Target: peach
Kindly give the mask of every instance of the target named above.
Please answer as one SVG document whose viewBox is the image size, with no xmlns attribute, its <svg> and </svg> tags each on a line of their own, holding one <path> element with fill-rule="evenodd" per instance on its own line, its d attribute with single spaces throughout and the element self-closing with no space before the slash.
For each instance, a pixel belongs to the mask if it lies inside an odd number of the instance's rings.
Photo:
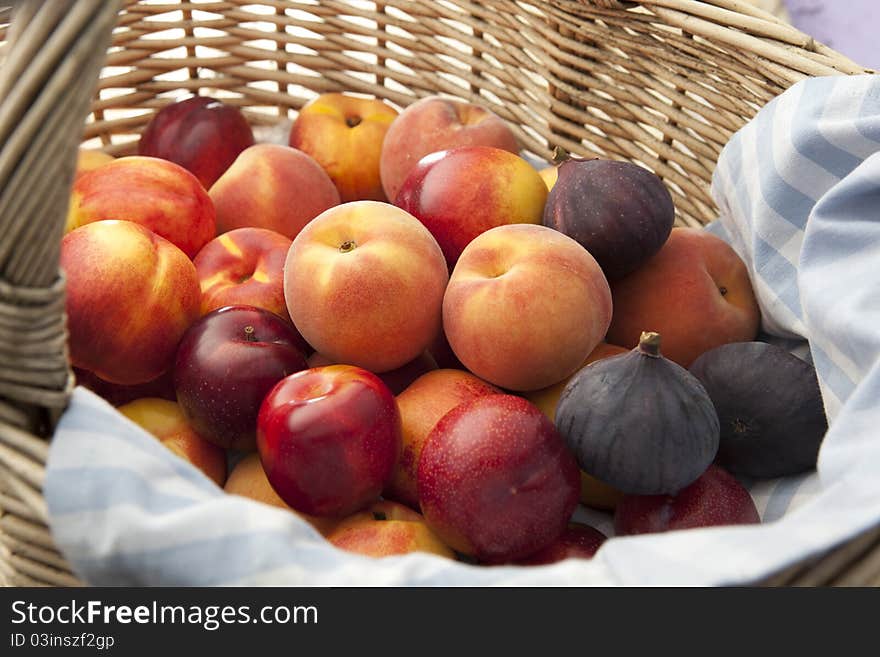
<svg viewBox="0 0 880 657">
<path fill-rule="evenodd" d="M 642 331 L 652 331 L 663 335 L 663 355 L 686 368 L 702 353 L 722 344 L 754 340 L 759 328 L 760 312 L 745 264 L 725 241 L 701 229 L 676 227 L 659 252 L 637 270 L 612 284 L 614 315 L 608 333 L 608 341 L 631 348 L 637 345 Z"/>
<path fill-rule="evenodd" d="M 67 220 L 67 231 L 101 220 L 124 220 L 140 224 L 173 243 L 191 259 L 215 234 L 215 210 L 210 198 L 196 177 L 181 166 L 158 158 L 138 156 L 120 158 L 84 173 L 74 182 Z"/>
<path fill-rule="evenodd" d="M 417 476 L 419 459 L 424 442 L 436 423 L 448 412 L 458 405 L 482 395 L 499 394 L 501 390 L 468 372 L 451 369 L 439 369 L 422 375 L 396 397 L 402 424 L 402 451 L 391 480 L 384 493 L 386 497 L 406 504 L 413 508 L 419 508 L 417 489 Z"/>
<path fill-rule="evenodd" d="M 156 379 L 172 365 L 178 343 L 186 330 L 199 316 L 200 292 L 195 267 L 180 249 L 141 225 L 126 221 L 100 221 L 90 223 L 67 234 L 62 240 L 60 262 L 67 279 L 66 303 L 69 337 L 70 360 L 72 365 L 90 371 L 107 382 L 128 385 L 140 384 Z"/>
<path fill-rule="evenodd" d="M 337 93 L 327 93 L 319 96 L 304 106 L 291 127 L 289 145 L 310 155 L 324 168 L 337 188 L 342 202 L 361 200 L 387 201 L 381 183 L 379 165 L 382 146 L 387 130 L 398 114 L 396 110 L 381 100 L 355 97 Z"/>
<path fill-rule="evenodd" d="M 404 365 L 426 350 L 440 329 L 442 299 L 448 276 L 445 259 L 436 241 L 419 221 L 404 211 L 389 204 L 373 201 L 355 201 L 331 208 L 314 219 L 294 239 L 285 264 L 284 287 L 289 314 L 300 333 L 316 350 L 336 362 L 359 366 L 375 373 L 386 372 Z"/>
<path fill-rule="evenodd" d="M 278 144 L 257 144 L 244 150 L 210 189 L 209 194 L 215 205 L 217 216 L 217 233 L 221 234 L 239 228 L 254 227 L 272 230 L 293 239 L 309 221 L 327 209 L 340 204 L 339 194 L 331 179 L 314 159 L 302 151 Z"/>
<path fill-rule="evenodd" d="M 292 240 L 274 231 L 258 228 L 241 228 L 222 234 L 205 245 L 193 260 L 198 275 L 202 293 L 201 308 L 203 315 L 222 306 L 243 304 L 263 308 L 289 320 L 283 290 L 283 266 Z"/>
<path fill-rule="evenodd" d="M 415 552 L 426 552 L 453 559 L 455 555 L 454 551 L 441 541 L 425 522 L 421 515 L 401 505 L 383 501 L 375 504 L 368 510 L 354 514 L 342 520 L 327 536 L 328 541 L 340 549 L 373 557 L 379 557 L 404 554 Z"/>
<path fill-rule="evenodd" d="M 266 475 L 257 452 L 253 452 L 241 459 L 230 472 L 223 490 L 228 494 L 237 495 L 269 505 L 290 511 L 310 524 L 323 535 L 327 535 L 338 524 L 339 520 L 331 518 L 320 518 L 295 511 L 284 502 L 272 487 Z"/>
<path fill-rule="evenodd" d="M 85 149 L 81 148 L 78 152 L 76 167 L 75 178 L 79 177 L 83 174 L 110 162 L 113 162 L 116 158 L 99 150 Z"/>
<path fill-rule="evenodd" d="M 520 150 L 516 137 L 506 122 L 488 109 L 476 104 L 456 99 L 437 96 L 428 96 L 408 106 L 393 122 L 386 133 L 380 157 L 380 173 L 383 188 L 388 199 L 394 201 L 404 181 L 419 160 L 430 153 L 461 146 L 490 146 L 516 153 Z"/>
<path fill-rule="evenodd" d="M 465 248 L 451 276 L 443 301 L 443 324 L 446 336 L 457 357 L 474 374 L 502 388 L 518 391 L 536 390 L 558 382 L 574 373 L 603 338 L 611 319 L 612 306 L 609 286 L 595 259 L 574 240 L 554 230 L 539 225 L 513 224 L 494 228 L 480 235 Z"/>
<path fill-rule="evenodd" d="M 548 190 L 552 190 L 558 178 L 558 166 L 550 166 L 541 169 L 537 172 L 544 182 Z"/>
<path fill-rule="evenodd" d="M 418 162 L 404 182 L 395 200 L 395 204 L 419 219 L 439 242 L 451 271 L 463 249 L 476 237 L 492 227 L 516 223 L 541 224 L 548 192 L 544 183 L 534 168 L 522 158 L 505 150 L 483 146 L 455 148 L 430 154 Z"/>
<path fill-rule="evenodd" d="M 201 471 L 219 486 L 223 486 L 226 479 L 227 469 L 226 452 L 205 439 L 192 429 L 178 404 L 174 402 L 157 398 L 142 398 L 121 406 L 117 409 L 135 423 L 156 437 L 166 447 L 178 456 L 189 462 Z"/>
</svg>

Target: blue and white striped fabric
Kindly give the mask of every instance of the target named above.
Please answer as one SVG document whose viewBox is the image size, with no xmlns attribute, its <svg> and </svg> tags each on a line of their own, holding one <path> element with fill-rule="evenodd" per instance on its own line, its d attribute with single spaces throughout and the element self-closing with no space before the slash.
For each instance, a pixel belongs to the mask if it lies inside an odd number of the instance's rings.
<svg viewBox="0 0 880 657">
<path fill-rule="evenodd" d="M 714 528 L 610 539 L 592 561 L 570 561 L 550 566 L 480 568 L 423 554 L 373 560 L 334 549 L 304 522 L 284 511 L 223 493 L 214 484 L 89 392 L 78 388 L 52 442 L 45 488 L 54 538 L 78 574 L 93 585 L 712 585 L 751 581 L 848 538 L 880 520 L 880 210 L 880 77 L 818 77 L 799 83 L 764 108 L 757 118 L 736 134 L 720 156 L 712 191 L 722 213 L 711 229 L 727 238 L 748 264 L 764 316 L 763 330 L 813 358 L 831 424 L 814 474 L 758 484 L 751 489 L 766 524 L 758 526 Z M 590 515 L 606 531 L 609 519 Z"/>
</svg>

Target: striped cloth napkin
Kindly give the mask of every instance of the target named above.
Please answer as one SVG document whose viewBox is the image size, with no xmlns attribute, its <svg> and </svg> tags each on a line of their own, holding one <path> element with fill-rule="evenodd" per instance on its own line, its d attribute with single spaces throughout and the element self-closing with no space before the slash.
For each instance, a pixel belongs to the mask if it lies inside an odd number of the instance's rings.
<svg viewBox="0 0 880 657">
<path fill-rule="evenodd" d="M 45 488 L 54 539 L 78 575 L 94 585 L 715 585 L 750 582 L 844 540 L 880 521 L 880 269 L 880 76 L 808 78 L 772 101 L 727 144 L 719 159 L 711 191 L 722 213 L 710 229 L 729 241 L 748 265 L 763 314 L 763 332 L 815 363 L 830 424 L 815 473 L 755 484 L 750 487 L 764 521 L 762 525 L 702 529 L 611 539 L 591 561 L 572 560 L 550 566 L 482 568 L 423 554 L 373 559 L 336 550 L 293 514 L 238 497 L 228 496 L 194 468 L 172 456 L 163 446 L 89 391 L 77 389 L 51 444 Z M 608 532 L 609 517 L 581 510 L 583 516 Z"/>
</svg>

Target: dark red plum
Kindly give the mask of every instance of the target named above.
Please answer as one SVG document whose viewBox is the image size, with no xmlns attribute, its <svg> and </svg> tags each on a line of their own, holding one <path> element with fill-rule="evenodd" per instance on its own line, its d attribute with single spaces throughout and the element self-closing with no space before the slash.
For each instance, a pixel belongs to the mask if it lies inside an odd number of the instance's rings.
<svg viewBox="0 0 880 657">
<path fill-rule="evenodd" d="M 554 543 L 522 560 L 518 561 L 518 565 L 542 565 L 554 563 L 570 558 L 591 559 L 607 538 L 602 532 L 590 526 L 577 523 L 570 523 L 567 529 Z"/>
<path fill-rule="evenodd" d="M 196 176 L 205 188 L 209 189 L 226 170 L 243 150 L 255 143 L 251 128 L 242 112 L 236 107 L 226 104 L 214 98 L 197 96 L 165 106 L 154 116 L 141 136 L 138 149 L 139 154 L 165 159 L 184 167 Z"/>
<path fill-rule="evenodd" d="M 760 523 L 760 518 L 751 496 L 735 477 L 716 465 L 712 465 L 697 480 L 674 495 L 638 496 L 626 494 L 617 505 L 614 519 L 616 535 L 625 535 L 661 532 L 702 527 Z"/>
<path fill-rule="evenodd" d="M 267 310 L 250 306 L 228 306 L 208 313 L 192 325 L 184 335 L 178 347 L 174 369 L 174 384 L 178 402 L 194 430 L 206 439 L 223 448 L 252 451 L 255 447 L 258 412 L 265 396 L 284 377 L 307 368 L 307 363 L 300 349 L 300 338 L 288 322 Z"/>
<path fill-rule="evenodd" d="M 720 420 L 720 443 L 717 462 L 731 472 L 757 478 L 772 478 L 798 474 L 815 468 L 821 443 L 827 430 L 827 421 L 814 367 L 778 346 L 762 342 L 742 342 L 723 345 L 704 353 L 691 365 L 690 370 L 701 382 L 712 400 Z"/>
<path fill-rule="evenodd" d="M 580 478 L 576 463 L 551 422 L 537 407 L 518 396 L 491 393 L 457 405 L 440 419 L 428 435 L 419 458 L 417 484 L 420 507 L 428 525 L 450 547 L 483 563 L 506 563 L 526 557 L 552 544 L 566 529 L 579 498 Z"/>
<path fill-rule="evenodd" d="M 572 237 L 588 250 L 598 262 L 609 281 L 617 280 L 636 269 L 649 258 L 658 252 L 669 236 L 674 222 L 674 207 L 671 195 L 661 179 L 649 170 L 628 162 L 597 159 L 570 159 L 558 166 L 558 178 L 547 199 L 543 216 L 543 224 Z"/>
</svg>

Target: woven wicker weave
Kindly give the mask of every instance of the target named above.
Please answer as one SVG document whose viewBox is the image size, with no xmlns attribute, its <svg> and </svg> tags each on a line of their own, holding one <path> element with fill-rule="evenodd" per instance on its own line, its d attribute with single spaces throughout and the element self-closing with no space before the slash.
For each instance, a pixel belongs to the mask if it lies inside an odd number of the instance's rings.
<svg viewBox="0 0 880 657">
<path fill-rule="evenodd" d="M 0 581 L 15 585 L 76 583 L 49 535 L 41 492 L 48 439 L 71 390 L 63 321 L 63 283 L 58 274 L 58 250 L 78 144 L 89 140 L 114 155 L 133 153 L 138 134 L 156 110 L 188 91 L 214 95 L 241 106 L 254 124 L 272 125 L 289 118 L 316 93 L 339 90 L 381 96 L 402 107 L 427 94 L 445 93 L 481 102 L 511 123 L 527 152 L 549 159 L 557 145 L 573 153 L 633 160 L 655 170 L 673 190 L 680 225 L 702 225 L 716 216 L 708 191 L 713 166 L 724 143 L 767 101 L 804 76 L 861 73 L 864 69 L 745 0 L 645 0 L 637 3 L 614 0 L 461 0 L 368 2 L 361 0 L 152 2 L 85 0 L 22 3 L 12 27 L 0 12 L 3 65 L 0 74 L 0 461 Z M 880 581 L 880 529 L 767 581 L 771 584 L 861 584 Z M 111 49 L 102 60 L 114 20 Z M 100 65 L 106 66 L 93 93 Z"/>
</svg>

